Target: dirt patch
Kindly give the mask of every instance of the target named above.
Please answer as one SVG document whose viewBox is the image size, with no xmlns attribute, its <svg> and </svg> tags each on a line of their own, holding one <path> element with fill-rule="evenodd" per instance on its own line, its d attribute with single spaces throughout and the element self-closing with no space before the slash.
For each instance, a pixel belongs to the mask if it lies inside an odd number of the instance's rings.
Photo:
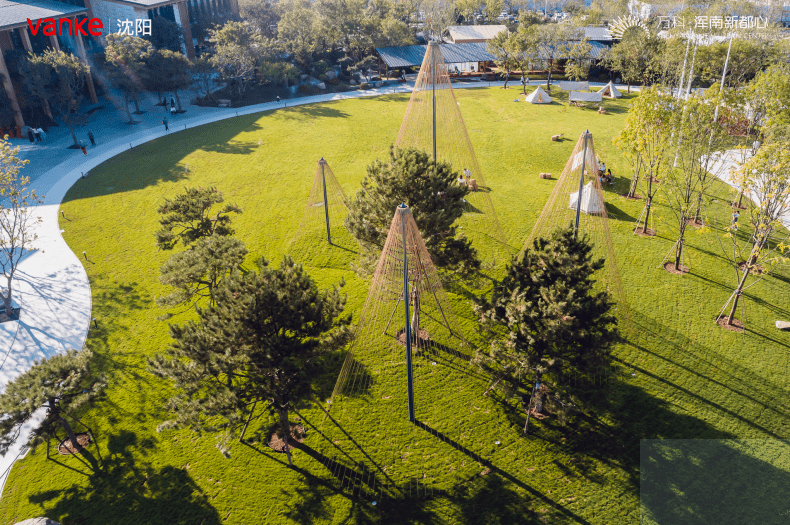
<svg viewBox="0 0 790 525">
<path fill-rule="evenodd" d="M 638 194 L 633 194 L 635 195 L 631 196 L 626 195 L 625 198 L 628 200 L 632 200 L 634 201 L 643 199 L 642 198 L 642 196 Z"/>
<path fill-rule="evenodd" d="M 75 435 L 80 448 L 75 449 L 72 442 L 68 437 L 58 444 L 58 453 L 62 455 L 71 455 L 81 453 L 92 441 L 91 436 L 87 433 L 79 433 Z"/>
<path fill-rule="evenodd" d="M 733 201 L 728 201 L 728 203 L 730 206 L 731 207 L 737 209 L 745 210 L 747 208 L 742 202 L 739 206 L 737 202 Z"/>
<path fill-rule="evenodd" d="M 415 337 L 420 340 L 418 342 L 424 343 L 430 341 L 430 334 L 426 330 L 422 329 L 418 329 L 417 335 L 412 332 L 413 340 Z M 405 334 L 403 328 L 396 333 L 396 336 L 398 343 L 405 346 Z"/>
<path fill-rule="evenodd" d="M 686 219 L 686 224 L 691 225 L 697 228 L 704 226 L 704 222 L 700 219 L 688 218 L 690 219 Z"/>
<path fill-rule="evenodd" d="M 295 444 L 303 442 L 306 436 L 306 432 L 304 428 L 300 423 L 290 422 L 290 433 L 288 449 L 291 450 L 295 448 Z M 282 433 L 279 427 L 277 427 L 268 440 L 268 446 L 277 452 L 285 453 L 286 452 L 284 440 L 282 438 Z"/>
<path fill-rule="evenodd" d="M 765 271 L 765 269 L 760 265 L 753 265 L 751 269 L 751 273 L 753 273 L 757 275 L 762 275 Z M 743 271 L 744 270 L 746 269 L 747 263 L 746 261 L 740 261 L 738 264 L 739 269 Z"/>
<path fill-rule="evenodd" d="M 737 332 L 744 332 L 744 323 L 737 319 L 733 319 L 732 324 L 728 324 L 727 320 L 729 316 L 724 316 L 718 319 L 717 324 L 721 327 L 730 331 Z"/>
<path fill-rule="evenodd" d="M 681 275 L 685 274 L 689 272 L 689 268 L 682 264 L 678 266 L 679 270 L 675 268 L 675 263 L 671 261 L 664 264 L 665 270 L 672 274 Z"/>
<path fill-rule="evenodd" d="M 643 228 L 638 228 L 633 232 L 636 234 L 642 237 L 652 237 L 656 235 L 656 234 L 655 230 L 648 228 L 647 229 Z"/>
</svg>

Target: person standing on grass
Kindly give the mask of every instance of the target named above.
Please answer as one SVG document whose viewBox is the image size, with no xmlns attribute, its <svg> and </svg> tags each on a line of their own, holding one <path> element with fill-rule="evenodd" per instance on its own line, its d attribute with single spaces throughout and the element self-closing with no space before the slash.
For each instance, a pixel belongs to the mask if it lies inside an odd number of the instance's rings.
<svg viewBox="0 0 790 525">
<path fill-rule="evenodd" d="M 168 122 L 167 118 L 165 117 L 162 122 L 162 123 L 165 127 L 165 130 L 168 131 L 169 131 Z"/>
<path fill-rule="evenodd" d="M 30 143 L 34 143 L 35 141 L 34 134 L 32 128 L 28 128 L 28 132 L 27 132 Z"/>
<path fill-rule="evenodd" d="M 88 137 L 92 145 L 92 146 L 96 146 L 95 139 L 93 133 L 89 129 L 88 133 Z"/>
<path fill-rule="evenodd" d="M 83 141 L 81 140 L 79 143 L 81 149 L 84 155 L 87 155 L 87 149 Z"/>
<path fill-rule="evenodd" d="M 41 128 L 38 128 L 34 129 L 34 134 L 36 141 L 37 142 L 41 142 L 40 129 Z"/>
</svg>

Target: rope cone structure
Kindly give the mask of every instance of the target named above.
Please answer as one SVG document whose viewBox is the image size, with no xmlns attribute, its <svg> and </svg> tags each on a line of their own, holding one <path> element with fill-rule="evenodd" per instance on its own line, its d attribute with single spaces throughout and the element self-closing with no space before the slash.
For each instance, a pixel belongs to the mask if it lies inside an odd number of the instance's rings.
<svg viewBox="0 0 790 525">
<path fill-rule="evenodd" d="M 605 259 L 604 275 L 599 279 L 613 296 L 617 304 L 617 315 L 621 322 L 621 327 L 624 331 L 633 332 L 633 323 L 616 260 L 607 215 L 604 196 L 598 175 L 598 166 L 592 134 L 585 130 L 581 135 L 567 163 L 525 244 L 522 252 L 531 247 L 535 238 L 548 236 L 555 229 L 578 223 L 578 235 L 588 234 L 593 244 L 593 256 Z M 582 179 L 582 168 L 585 174 Z"/>
<path fill-rule="evenodd" d="M 325 439 L 319 442 L 328 467 L 342 483 L 375 500 L 428 494 L 433 489 L 480 472 L 473 436 L 479 444 L 483 433 L 488 453 L 498 430 L 498 422 L 485 413 L 491 402 L 482 395 L 486 388 L 486 381 L 469 362 L 471 352 L 457 328 L 457 322 L 409 208 L 402 204 L 396 211 L 359 320 L 355 337 L 338 377 L 321 430 Z M 365 430 L 353 436 L 347 433 L 348 421 Z"/>
<path fill-rule="evenodd" d="M 467 196 L 467 212 L 458 225 L 474 243 L 491 246 L 497 251 L 506 251 L 506 239 L 493 206 L 490 196 L 491 189 L 486 182 L 471 143 L 445 64 L 440 45 L 432 41 L 427 50 L 418 75 L 396 143 L 397 148 L 413 147 L 428 152 L 436 160 L 449 162 L 454 170 L 463 175 L 468 170 L 467 178 L 475 182 L 470 187 L 478 187 Z"/>
<path fill-rule="evenodd" d="M 327 162 L 322 157 L 318 163 L 311 190 L 300 225 L 290 244 L 289 253 L 296 261 L 306 266 L 323 267 L 348 267 L 348 255 L 358 251 L 358 244 L 343 224 L 348 212 L 348 199 Z"/>
</svg>

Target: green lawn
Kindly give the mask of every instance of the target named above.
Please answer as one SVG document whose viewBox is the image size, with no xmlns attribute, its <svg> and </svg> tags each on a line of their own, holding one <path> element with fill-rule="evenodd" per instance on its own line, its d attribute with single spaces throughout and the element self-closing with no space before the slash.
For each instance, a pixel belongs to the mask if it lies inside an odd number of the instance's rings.
<svg viewBox="0 0 790 525">
<path fill-rule="evenodd" d="M 560 523 L 639 523 L 640 439 L 788 438 L 788 374 L 790 334 L 773 329 L 774 320 L 790 317 L 790 299 L 785 292 L 790 273 L 783 267 L 746 294 L 747 332 L 736 334 L 719 329 L 712 320 L 735 286 L 735 274 L 722 258 L 715 226 L 688 235 L 688 276 L 671 275 L 658 266 L 673 243 L 673 213 L 658 203 L 655 226 L 660 236 L 648 240 L 630 234 L 643 204 L 617 196 L 628 188 L 628 169 L 611 140 L 623 126 L 630 96 L 607 104 L 607 115 L 567 106 L 567 97 L 551 89 L 557 103 L 545 107 L 512 102 L 521 89 L 459 89 L 456 94 L 504 232 L 515 251 L 523 245 L 582 130 L 591 130 L 597 151 L 620 179 L 606 194 L 613 239 L 637 334 L 617 349 L 618 374 L 608 386 L 612 415 L 598 420 L 583 416 L 565 428 L 551 418 L 530 423 L 531 437 L 522 437 L 523 414 L 497 397 L 447 396 L 436 414 L 465 438 L 449 443 L 426 433 L 416 456 L 432 464 L 427 494 L 402 481 L 375 507 L 365 486 L 371 472 L 339 480 L 336 475 L 364 450 L 374 456 L 390 454 L 398 435 L 347 416 L 337 420 L 348 433 L 344 438 L 316 404 L 299 410 L 310 430 L 303 449 L 293 453 L 297 469 L 284 467 L 284 457 L 261 446 L 233 445 L 228 460 L 215 448 L 217 436 L 155 430 L 168 416 L 163 406 L 172 389 L 146 372 L 146 357 L 164 350 L 169 342 L 167 323 L 159 320 L 168 310 L 157 307 L 153 299 L 169 290 L 158 282 L 158 268 L 170 254 L 156 251 L 157 205 L 188 186 L 216 186 L 245 212 L 233 220 L 237 235 L 249 246 L 248 269 L 263 255 L 277 264 L 285 252 L 306 253 L 310 236 L 295 237 L 320 157 L 325 157 L 349 197 L 357 191 L 367 163 L 385 156 L 396 137 L 409 99 L 407 95 L 348 100 L 241 117 L 164 137 L 124 153 L 98 167 L 71 189 L 62 205 L 64 237 L 76 254 L 86 250 L 97 328 L 91 328 L 88 342 L 110 382 L 107 398 L 85 413 L 83 419 L 94 431 L 104 463 L 102 475 L 89 475 L 77 458 L 48 462 L 42 446 L 14 466 L 0 502 L 0 523 L 9 524 L 42 514 L 68 525 L 84 524 L 349 523 Z M 318 250 L 325 267 L 309 269 L 322 288 L 345 279 L 349 310 L 357 319 L 370 283 L 349 268 L 357 256 L 351 251 L 329 253 Z M 470 341 L 480 345 L 467 287 L 454 286 L 447 293 L 462 331 Z M 721 223 L 728 220 L 727 187 L 717 183 L 707 214 Z M 320 399 L 330 396 L 337 367 L 318 384 Z M 168 321 L 179 324 L 195 315 L 188 308 Z M 263 432 L 272 424 L 265 415 L 251 425 Z M 564 132 L 566 140 L 552 143 L 548 136 Z M 552 172 L 555 180 L 538 180 L 539 172 Z"/>
</svg>

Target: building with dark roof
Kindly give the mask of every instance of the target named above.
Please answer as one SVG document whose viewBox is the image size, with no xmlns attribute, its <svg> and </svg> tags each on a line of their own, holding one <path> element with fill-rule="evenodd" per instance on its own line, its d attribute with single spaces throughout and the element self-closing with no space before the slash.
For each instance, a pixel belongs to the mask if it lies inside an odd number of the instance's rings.
<svg viewBox="0 0 790 525">
<path fill-rule="evenodd" d="M 15 49 L 38 54 L 49 48 L 58 50 L 62 49 L 72 52 L 87 64 L 86 48 L 93 49 L 101 47 L 107 34 L 119 32 L 119 21 L 150 20 L 159 15 L 179 25 L 184 33 L 183 53 L 191 59 L 195 56 L 191 26 L 198 23 L 200 17 L 239 11 L 238 0 L 65 0 L 61 2 L 50 0 L 0 0 L 0 80 L 14 112 L 16 125 L 21 128 L 26 124 L 23 115 L 25 99 L 21 83 L 10 76 L 6 55 Z M 28 20 L 35 26 L 42 19 L 67 19 L 72 21 L 97 18 L 102 22 L 102 36 L 96 37 L 80 35 L 47 36 L 40 30 L 34 35 L 28 27 Z M 92 76 L 89 72 L 87 84 L 90 98 L 94 104 L 98 101 Z M 44 107 L 44 111 L 51 118 L 48 108 Z M 0 128 L 9 124 L 0 121 Z"/>
</svg>

